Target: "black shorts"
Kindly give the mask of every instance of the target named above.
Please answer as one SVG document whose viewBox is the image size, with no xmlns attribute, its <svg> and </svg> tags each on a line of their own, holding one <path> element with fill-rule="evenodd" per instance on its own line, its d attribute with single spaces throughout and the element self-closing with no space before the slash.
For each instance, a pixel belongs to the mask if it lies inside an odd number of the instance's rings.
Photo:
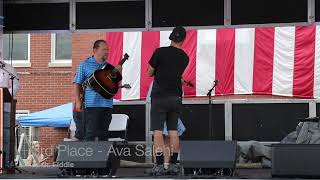
<svg viewBox="0 0 320 180">
<path fill-rule="evenodd" d="M 182 106 L 182 98 L 180 97 L 157 97 L 151 99 L 151 131 L 157 130 L 161 130 L 162 131 L 164 127 L 164 122 L 166 122 L 168 131 L 169 130 L 177 130 L 177 125 L 178 119 L 180 115 Z"/>
</svg>

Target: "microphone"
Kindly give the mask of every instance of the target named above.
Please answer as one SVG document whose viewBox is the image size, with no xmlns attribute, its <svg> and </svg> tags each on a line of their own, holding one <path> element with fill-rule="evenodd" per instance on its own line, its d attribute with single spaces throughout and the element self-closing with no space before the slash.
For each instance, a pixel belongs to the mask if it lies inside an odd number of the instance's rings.
<svg viewBox="0 0 320 180">
<path fill-rule="evenodd" d="M 217 85 L 219 81 L 218 80 L 214 80 L 214 83 L 211 89 L 210 88 L 207 94 L 207 96 L 211 96 L 211 93 L 213 90 Z"/>
</svg>

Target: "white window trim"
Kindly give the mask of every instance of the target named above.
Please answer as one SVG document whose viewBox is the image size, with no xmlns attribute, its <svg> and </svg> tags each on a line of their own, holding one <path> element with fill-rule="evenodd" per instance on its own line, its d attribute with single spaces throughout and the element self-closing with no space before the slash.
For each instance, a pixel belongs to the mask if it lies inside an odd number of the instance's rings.
<svg viewBox="0 0 320 180">
<path fill-rule="evenodd" d="M 36 127 L 28 126 L 20 126 L 23 128 L 30 128 L 28 129 L 29 131 L 29 135 L 28 140 L 30 145 L 32 142 L 32 138 L 35 130 L 34 128 Z M 20 116 L 18 115 L 30 114 L 30 110 L 16 110 L 16 117 L 17 115 Z M 22 160 L 27 160 L 25 159 L 24 159 Z M 18 141 L 17 143 L 19 143 Z"/>
<path fill-rule="evenodd" d="M 55 59 L 56 47 L 55 49 L 56 43 L 56 33 L 51 33 L 51 62 L 49 63 L 49 67 L 72 67 L 72 60 L 70 59 L 61 59 L 57 60 Z"/>
<path fill-rule="evenodd" d="M 30 112 L 30 110 L 16 110 L 16 114 L 29 114 Z"/>
<path fill-rule="evenodd" d="M 31 54 L 30 51 L 31 48 L 30 47 L 31 37 L 29 33 L 28 35 L 28 46 L 27 48 L 28 56 L 27 60 L 12 60 L 12 63 L 13 67 L 31 67 L 30 54 Z M 9 64 L 11 64 L 11 61 L 9 60 L 4 61 Z"/>
<path fill-rule="evenodd" d="M 28 128 L 29 134 L 26 140 L 27 140 L 30 145 L 32 145 L 32 140 L 33 142 L 32 138 L 35 130 L 34 128 L 36 127 L 28 126 L 20 126 L 23 128 Z M 27 161 L 28 155 L 26 159 L 25 159 L 21 157 L 21 159 L 25 162 L 23 163 L 27 164 Z M 17 142 L 19 146 L 19 142 L 21 141 Z M 29 151 L 29 146 L 28 148 L 28 153 Z"/>
</svg>

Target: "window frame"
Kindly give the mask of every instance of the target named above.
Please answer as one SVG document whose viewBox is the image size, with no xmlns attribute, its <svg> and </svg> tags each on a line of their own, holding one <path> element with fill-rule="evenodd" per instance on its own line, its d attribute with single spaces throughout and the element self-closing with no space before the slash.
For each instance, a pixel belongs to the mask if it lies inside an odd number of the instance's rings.
<svg viewBox="0 0 320 180">
<path fill-rule="evenodd" d="M 27 142 L 22 142 L 27 146 L 29 145 L 27 144 L 29 143 L 31 146 L 33 139 L 33 135 L 35 132 L 35 127 L 31 126 L 21 126 L 21 128 L 27 128 L 29 132 L 28 136 L 27 136 L 28 143 L 26 143 Z M 16 110 L 16 118 L 17 120 L 18 116 L 23 115 L 30 114 L 30 110 Z M 20 157 L 26 164 L 26 160 L 28 159 L 22 158 L 21 154 L 20 153 Z M 31 147 L 27 147 L 27 150 L 28 148 L 28 154 L 31 153 L 29 152 Z M 17 142 L 19 146 L 20 141 L 20 138 L 19 137 L 19 142 Z M 20 134 L 17 134 L 17 136 L 20 136 Z"/>
<path fill-rule="evenodd" d="M 26 43 L 28 44 L 27 47 L 28 58 L 25 60 L 12 59 L 12 63 L 13 67 L 31 67 L 31 37 L 30 33 L 27 33 L 28 42 Z M 11 64 L 11 60 L 5 60 L 6 63 Z M 3 50 L 7 47 L 3 46 Z M 4 35 L 2 36 L 6 35 L 6 34 L 2 34 Z M 11 34 L 7 34 L 8 35 L 9 35 Z M 3 57 L 4 59 L 4 56 Z"/>
<path fill-rule="evenodd" d="M 57 59 L 55 58 L 56 54 L 56 33 L 51 33 L 51 60 L 49 64 L 49 67 L 71 67 L 72 65 L 72 58 L 68 59 Z M 72 47 L 72 43 L 71 41 L 71 45 Z M 71 51 L 71 55 L 72 57 L 72 53 Z M 72 51 L 72 48 L 71 49 Z"/>
</svg>

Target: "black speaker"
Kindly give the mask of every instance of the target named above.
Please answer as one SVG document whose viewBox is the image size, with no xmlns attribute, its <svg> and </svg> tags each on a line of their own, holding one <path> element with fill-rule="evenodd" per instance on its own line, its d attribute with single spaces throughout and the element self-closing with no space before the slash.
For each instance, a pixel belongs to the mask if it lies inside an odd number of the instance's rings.
<svg viewBox="0 0 320 180">
<path fill-rule="evenodd" d="M 81 141 L 65 141 L 58 146 L 58 153 L 56 162 L 59 168 L 63 170 L 73 171 L 74 170 L 79 170 L 76 172 L 74 171 L 73 174 L 81 171 L 81 169 L 92 170 L 104 170 L 98 172 L 105 174 L 114 175 L 120 164 L 120 159 L 116 152 L 116 146 L 114 146 L 112 142 L 102 141 L 91 141 L 87 142 Z M 91 173 L 91 171 L 87 171 L 83 173 Z"/>
<path fill-rule="evenodd" d="M 236 153 L 237 143 L 234 141 L 181 141 L 180 163 L 187 173 L 186 169 L 190 170 L 191 169 L 197 169 L 196 172 L 200 169 L 229 169 L 233 171 L 235 169 L 236 161 Z M 195 172 L 190 172 L 193 173 Z"/>
<path fill-rule="evenodd" d="M 320 148 L 320 144 L 276 144 L 272 146 L 272 176 L 275 177 L 320 177 L 320 154 L 319 156 Z"/>
</svg>

